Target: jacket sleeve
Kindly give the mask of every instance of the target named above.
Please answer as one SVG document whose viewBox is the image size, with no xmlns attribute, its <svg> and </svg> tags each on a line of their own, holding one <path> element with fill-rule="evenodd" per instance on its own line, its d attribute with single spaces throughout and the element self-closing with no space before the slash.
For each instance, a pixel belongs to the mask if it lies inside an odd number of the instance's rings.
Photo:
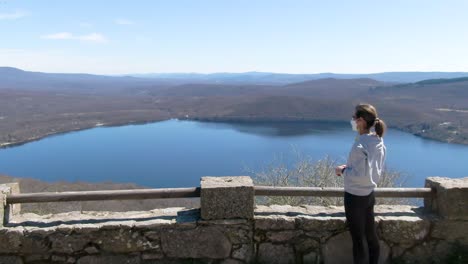
<svg viewBox="0 0 468 264">
<path fill-rule="evenodd" d="M 368 159 L 367 160 L 368 154 L 368 153 L 364 145 L 360 144 L 356 144 L 352 149 L 347 162 L 346 167 L 343 174 L 344 177 L 348 177 L 361 176 L 365 175 L 366 171 L 368 167 L 367 165 Z"/>
</svg>

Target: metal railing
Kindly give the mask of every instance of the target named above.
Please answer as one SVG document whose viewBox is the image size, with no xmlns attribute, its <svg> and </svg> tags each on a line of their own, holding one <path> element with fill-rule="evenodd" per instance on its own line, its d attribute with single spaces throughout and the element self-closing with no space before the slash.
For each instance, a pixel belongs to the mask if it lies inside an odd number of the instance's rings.
<svg viewBox="0 0 468 264">
<path fill-rule="evenodd" d="M 192 187 L 190 188 L 143 189 L 121 190 L 93 191 L 62 192 L 52 193 L 53 192 L 35 193 L 11 194 L 6 197 L 6 204 L 33 203 L 55 202 L 76 201 L 91 201 L 114 200 L 129 200 L 152 199 L 185 198 L 200 197 L 201 187 Z M 263 186 L 254 186 L 255 196 L 311 196 L 334 197 L 342 197 L 344 194 L 344 188 L 323 187 L 285 187 Z M 418 198 L 433 197 L 436 192 L 430 188 L 375 188 L 375 197 L 401 198 Z"/>
<path fill-rule="evenodd" d="M 284 187 L 262 186 L 255 186 L 255 196 L 310 196 L 333 197 L 342 197 L 344 194 L 344 188 L 322 187 Z M 434 195 L 434 191 L 430 188 L 376 188 L 374 191 L 376 197 L 399 198 L 419 198 L 430 197 Z"/>
<path fill-rule="evenodd" d="M 53 192 L 35 193 L 13 194 L 8 195 L 6 199 L 6 204 L 29 203 L 58 202 L 73 201 L 91 201 L 114 200 L 129 200 L 152 199 L 183 198 L 200 197 L 200 187 L 194 187 L 192 188 L 178 188 L 156 189 L 143 189 L 121 190 L 93 191 L 62 192 L 52 193 Z"/>
</svg>

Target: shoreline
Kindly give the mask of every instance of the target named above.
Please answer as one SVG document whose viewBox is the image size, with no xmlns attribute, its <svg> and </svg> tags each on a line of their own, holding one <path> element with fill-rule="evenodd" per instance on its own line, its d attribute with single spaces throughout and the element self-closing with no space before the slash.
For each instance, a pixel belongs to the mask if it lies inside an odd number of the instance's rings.
<svg viewBox="0 0 468 264">
<path fill-rule="evenodd" d="M 29 143 L 55 136 L 97 128 L 106 128 L 133 125 L 142 125 L 166 121 L 173 119 L 184 121 L 189 121 L 213 123 L 244 123 L 248 124 L 257 123 L 262 123 L 266 124 L 275 122 L 288 123 L 306 123 L 317 122 L 340 123 L 346 123 L 346 121 L 334 120 L 308 120 L 300 119 L 276 118 L 251 119 L 239 117 L 227 118 L 185 118 L 170 118 L 142 121 L 133 121 L 118 123 L 120 122 L 110 123 L 98 123 L 93 126 L 89 126 L 73 129 L 63 131 L 53 132 L 19 141 L 15 142 L 4 142 L 0 143 L 0 150 L 10 148 L 17 147 Z M 464 146 L 468 146 L 468 143 L 456 143 L 445 140 L 429 137 L 425 137 L 418 133 L 413 133 L 404 129 L 396 127 L 388 127 L 388 128 L 411 134 L 417 137 L 427 140 L 431 140 L 436 142 Z"/>
<path fill-rule="evenodd" d="M 71 133 L 97 128 L 105 128 L 125 126 L 132 125 L 142 125 L 166 121 L 172 119 L 170 118 L 166 119 L 161 119 L 150 121 L 137 121 L 121 123 L 100 123 L 93 126 L 84 127 L 80 128 L 48 133 L 40 136 L 29 138 L 25 140 L 14 142 L 0 143 L 0 150 L 10 148 L 17 147 L 29 143 L 42 140 L 43 139 L 66 134 Z"/>
</svg>

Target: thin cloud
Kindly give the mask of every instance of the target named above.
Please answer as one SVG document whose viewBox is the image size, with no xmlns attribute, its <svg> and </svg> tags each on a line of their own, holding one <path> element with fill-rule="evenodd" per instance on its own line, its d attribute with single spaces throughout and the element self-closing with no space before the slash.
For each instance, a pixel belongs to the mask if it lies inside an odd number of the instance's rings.
<svg viewBox="0 0 468 264">
<path fill-rule="evenodd" d="M 0 13 L 0 20 L 12 20 L 19 19 L 25 17 L 29 15 L 29 12 L 24 11 L 20 11 L 18 10 L 12 13 Z"/>
<path fill-rule="evenodd" d="M 71 33 L 67 32 L 62 32 L 58 33 L 40 36 L 44 39 L 59 40 L 78 40 L 88 42 L 103 43 L 107 42 L 107 39 L 102 34 L 98 33 L 92 33 L 84 35 L 76 35 L 76 36 Z"/>
<path fill-rule="evenodd" d="M 119 19 L 115 20 L 115 23 L 119 25 L 132 25 L 136 24 L 135 22 L 127 19 Z"/>
<path fill-rule="evenodd" d="M 87 35 L 78 36 L 77 39 L 84 41 L 88 41 L 92 42 L 103 43 L 107 42 L 107 40 L 102 34 L 96 33 L 92 33 Z"/>
<path fill-rule="evenodd" d="M 69 39 L 74 39 L 74 35 L 68 32 L 61 32 L 59 33 L 51 34 L 42 36 L 41 38 L 46 39 L 64 40 Z"/>
</svg>

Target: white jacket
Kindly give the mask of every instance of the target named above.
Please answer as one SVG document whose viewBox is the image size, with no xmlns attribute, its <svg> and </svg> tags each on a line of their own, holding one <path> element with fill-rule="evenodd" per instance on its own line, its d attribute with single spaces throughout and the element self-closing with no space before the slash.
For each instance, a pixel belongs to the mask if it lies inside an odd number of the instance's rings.
<svg viewBox="0 0 468 264">
<path fill-rule="evenodd" d="M 374 134 L 364 134 L 358 136 L 350 152 L 346 168 L 343 174 L 344 180 L 345 192 L 360 196 L 367 196 L 374 190 L 383 172 L 386 155 L 386 148 L 384 144 L 383 139 Z"/>
</svg>

